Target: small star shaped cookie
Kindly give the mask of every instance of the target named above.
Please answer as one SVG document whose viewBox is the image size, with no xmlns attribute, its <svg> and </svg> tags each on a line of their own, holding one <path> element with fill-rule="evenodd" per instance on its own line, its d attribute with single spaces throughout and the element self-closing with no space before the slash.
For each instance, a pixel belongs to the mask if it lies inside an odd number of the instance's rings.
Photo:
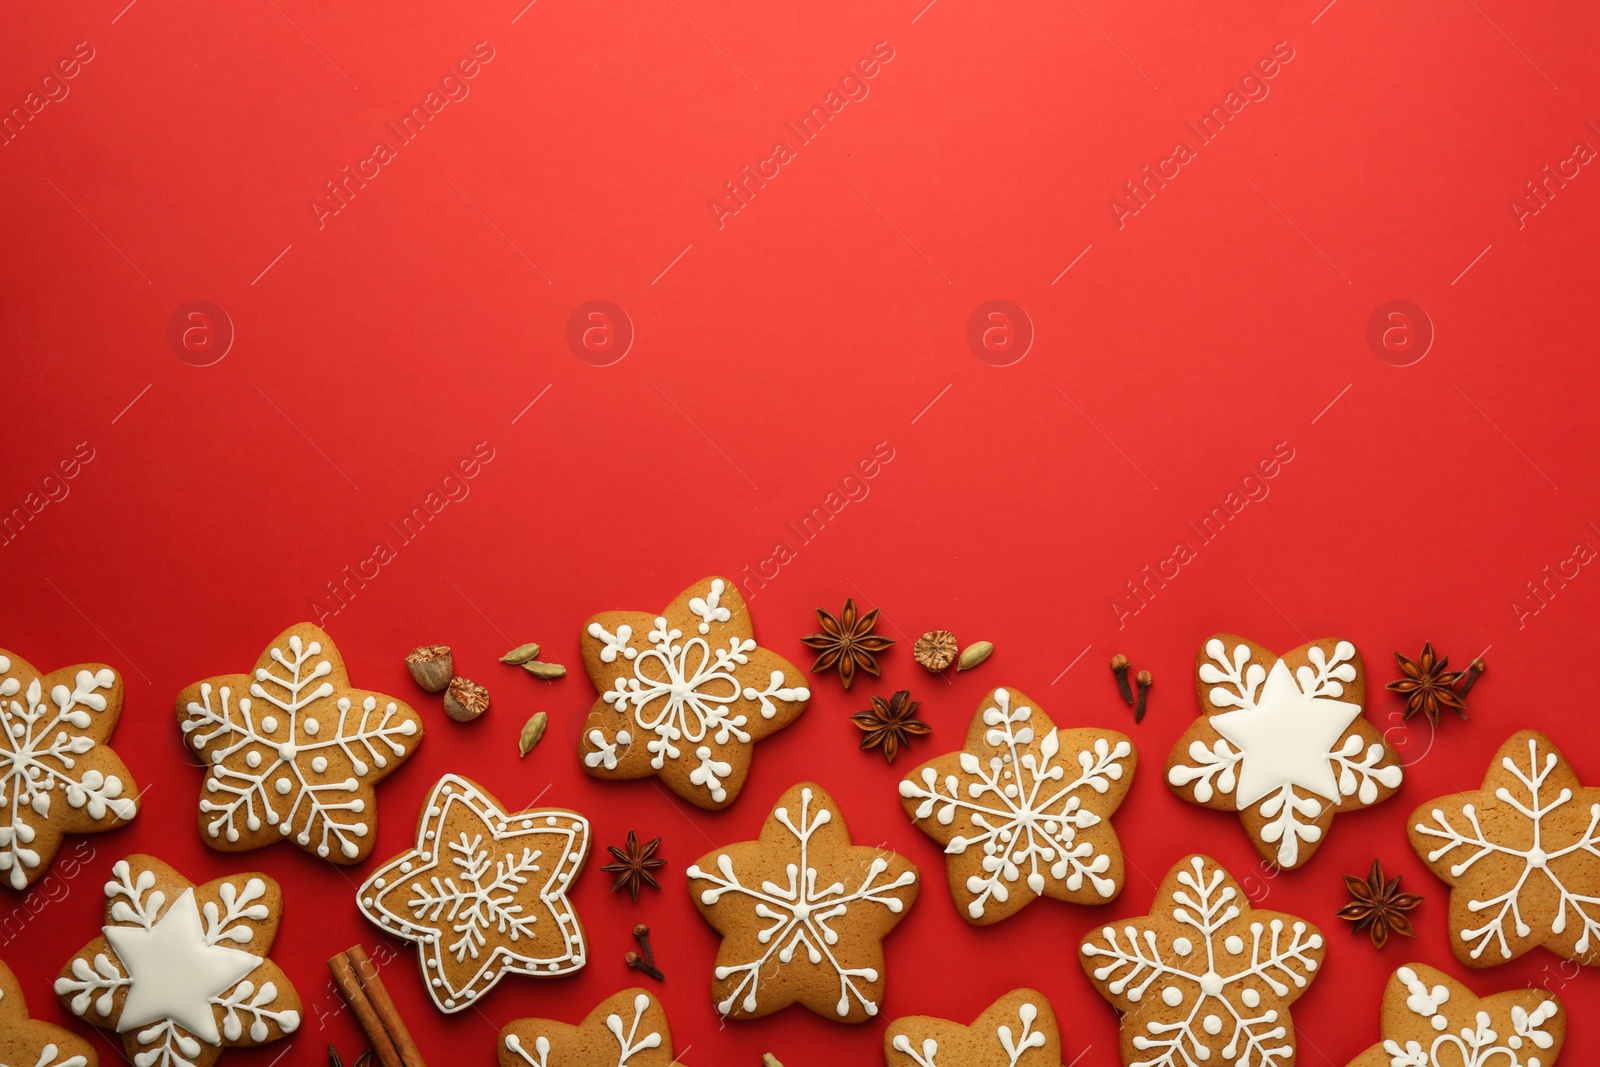
<svg viewBox="0 0 1600 1067">
<path fill-rule="evenodd" d="M 11 888 L 23 890 L 46 873 L 66 834 L 111 830 L 136 817 L 138 790 L 120 758 L 106 743 L 118 723 L 125 690 L 118 672 L 103 664 L 82 664 L 43 674 L 18 655 L 0 649 L 0 824 L 0 871 Z"/>
<path fill-rule="evenodd" d="M 750 615 L 738 590 L 727 580 L 712 576 L 688 588 L 659 615 L 636 612 L 607 612 L 594 616 L 584 627 L 581 645 L 585 666 L 600 695 L 583 727 L 580 749 L 583 767 L 591 776 L 607 779 L 632 779 L 656 775 L 681 798 L 703 809 L 718 810 L 734 802 L 749 771 L 754 743 L 786 727 L 802 713 L 810 696 L 802 674 L 784 658 L 756 644 Z"/>
<path fill-rule="evenodd" d="M 55 991 L 67 1009 L 90 1024 L 119 1033 L 128 1059 L 145 1067 L 210 1067 L 227 1047 L 247 1047 L 274 1041 L 299 1029 L 302 1003 L 286 976 L 268 957 L 281 918 L 282 898 L 277 882 L 262 873 L 240 873 L 197 886 L 167 864 L 147 855 L 134 855 L 117 862 L 105 887 L 107 919 L 101 934 L 72 958 L 56 980 Z"/>
<path fill-rule="evenodd" d="M 1348 1063 L 1348 1067 L 1458 1067 L 1467 1064 L 1483 1067 L 1553 1067 L 1563 1044 L 1568 1019 L 1559 998 L 1539 988 L 1516 989 L 1481 999 L 1445 973 L 1417 962 L 1396 969 L 1385 991 L 1381 1011 L 1381 1041 Z"/>
<path fill-rule="evenodd" d="M 734 844 L 707 854 L 687 870 L 691 894 L 702 915 L 723 937 L 714 972 L 713 997 L 719 1012 L 735 1018 L 758 1018 L 798 1002 L 834 1021 L 860 1023 L 878 1014 L 886 984 L 882 941 L 913 904 L 919 891 L 917 867 L 893 852 L 853 844 L 837 805 L 817 784 L 800 782 L 782 795 L 765 822 L 757 840 Z"/>
<path fill-rule="evenodd" d="M 498 1067 L 656 1067 L 670 1067 L 675 1061 L 670 1031 L 664 1009 L 658 1001 L 644 989 L 634 988 L 617 993 L 603 1002 L 576 1026 L 539 1018 L 516 1019 L 499 1032 Z"/>
<path fill-rule="evenodd" d="M 282 632 L 260 656 L 252 673 L 213 677 L 187 687 L 177 698 L 177 715 L 188 746 L 209 763 L 198 818 L 203 840 L 212 848 L 229 852 L 256 849 L 289 837 L 304 850 L 339 864 L 358 864 L 371 853 L 376 822 L 375 785 L 407 760 L 423 736 L 422 720 L 410 706 L 392 697 L 351 687 L 342 657 L 331 638 L 317 626 L 305 622 Z"/>
<path fill-rule="evenodd" d="M 984 925 L 1006 919 L 1042 895 L 1079 904 L 1097 904 L 1115 898 L 1123 886 L 1124 866 L 1120 844 L 1109 820 L 1128 792 L 1138 757 L 1127 737 L 1112 730 L 1057 729 L 1048 715 L 1017 689 L 999 688 L 981 703 L 970 725 L 964 750 L 929 760 L 898 784 L 904 808 L 919 828 L 944 847 L 951 893 L 969 923 Z"/>
<path fill-rule="evenodd" d="M 1083 940 L 1081 965 L 1097 989 L 1121 1014 L 1121 1058 L 1129 1067 L 1173 1067 L 1206 1062 L 1261 1067 L 1294 1063 L 1295 1033 L 1288 1009 L 1314 978 L 1324 955 L 1324 940 L 1317 928 L 1295 916 L 1252 908 L 1239 884 L 1212 858 L 1193 854 L 1177 863 L 1163 880 L 1150 915 L 1112 922 Z"/>
<path fill-rule="evenodd" d="M 20 984 L 8 966 L 0 960 L 0 1064 L 16 1064 L 20 1067 L 98 1067 L 98 1054 L 90 1043 L 62 1027 L 30 1018 Z"/>
<path fill-rule="evenodd" d="M 936 1017 L 914 1016 L 897 1019 L 889 1026 L 884 1039 L 885 1057 L 888 1067 L 1061 1067 L 1063 1054 L 1056 1019 L 1047 998 L 1033 989 L 1014 990 L 993 1003 L 970 1027 Z"/>
<path fill-rule="evenodd" d="M 1408 832 L 1413 849 L 1451 888 L 1449 915 L 1450 945 L 1458 961 L 1469 967 L 1487 967 L 1511 960 L 1540 945 L 1579 964 L 1600 965 L 1600 787 L 1585 787 L 1548 736 L 1524 730 L 1507 739 L 1493 758 L 1480 790 L 1438 798 L 1413 811 Z"/>
<path fill-rule="evenodd" d="M 1404 777 L 1398 756 L 1375 727 L 1364 719 L 1365 674 L 1361 655 L 1349 641 L 1326 639 L 1303 645 L 1281 657 L 1253 641 L 1225 633 L 1208 639 L 1196 657 L 1197 690 L 1203 713 L 1176 743 L 1167 761 L 1166 780 L 1181 798 L 1207 808 L 1236 811 L 1260 857 L 1286 870 L 1304 865 L 1320 845 L 1336 813 L 1364 808 L 1389 798 Z"/>
<path fill-rule="evenodd" d="M 388 861 L 361 885 L 356 898 L 362 914 L 390 934 L 417 943 L 419 960 L 428 991 L 439 1010 L 452 1014 L 474 1004 L 508 973 L 550 977 L 575 972 L 588 962 L 583 927 L 568 898 L 568 890 L 581 869 L 590 847 L 590 827 L 586 818 L 566 809 L 538 807 L 511 814 L 480 785 L 453 773 L 438 780 L 418 818 L 417 847 Z"/>
</svg>

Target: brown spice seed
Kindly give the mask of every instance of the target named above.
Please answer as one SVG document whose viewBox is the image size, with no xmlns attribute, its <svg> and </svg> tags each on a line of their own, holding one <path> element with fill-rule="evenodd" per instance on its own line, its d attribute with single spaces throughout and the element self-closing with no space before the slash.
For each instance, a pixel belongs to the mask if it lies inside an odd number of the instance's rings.
<svg viewBox="0 0 1600 1067">
<path fill-rule="evenodd" d="M 478 717 L 488 710 L 490 701 L 488 688 L 463 677 L 454 677 L 450 682 L 443 702 L 445 711 L 454 721 L 465 722 L 470 721 Z"/>
<path fill-rule="evenodd" d="M 948 668 L 955 660 L 958 650 L 958 644 L 955 636 L 950 630 L 931 630 L 918 638 L 914 645 L 913 654 L 916 661 L 923 667 L 931 672 L 939 672 Z"/>
<path fill-rule="evenodd" d="M 449 645 L 419 646 L 407 655 L 406 662 L 409 672 L 420 687 L 429 692 L 440 692 L 446 688 L 453 674 L 453 655 Z"/>
</svg>

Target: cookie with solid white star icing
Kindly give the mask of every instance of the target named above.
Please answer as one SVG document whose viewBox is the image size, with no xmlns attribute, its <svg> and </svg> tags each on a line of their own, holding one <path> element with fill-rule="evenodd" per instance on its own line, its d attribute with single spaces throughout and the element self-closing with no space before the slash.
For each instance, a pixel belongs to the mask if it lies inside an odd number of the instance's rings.
<svg viewBox="0 0 1600 1067">
<path fill-rule="evenodd" d="M 635 779 L 655 775 L 683 799 L 705 810 L 719 810 L 734 802 L 749 772 L 755 743 L 789 725 L 804 711 L 810 696 L 803 674 L 785 658 L 756 644 L 749 610 L 733 582 L 711 576 L 687 588 L 661 614 L 617 611 L 595 615 L 584 626 L 580 643 L 585 666 L 600 695 L 582 728 L 579 753 L 585 772 L 601 779 Z"/>
<path fill-rule="evenodd" d="M 1063 1052 L 1055 1016 L 1049 1001 L 1036 990 L 1023 988 L 1010 992 L 993 1003 L 969 1026 L 931 1016 L 913 1016 L 896 1019 L 885 1032 L 884 1045 L 887 1067 L 1061 1067 Z"/>
<path fill-rule="evenodd" d="M 54 985 L 63 1006 L 89 1024 L 119 1033 L 127 1058 L 142 1067 L 211 1067 L 226 1048 L 260 1045 L 296 1032 L 301 1022 L 301 1000 L 283 972 L 268 957 L 281 918 L 282 898 L 277 882 L 260 872 L 235 874 L 197 886 L 167 864 L 143 854 L 117 861 L 105 886 L 106 920 L 101 933 L 67 963 Z"/>
<path fill-rule="evenodd" d="M 98 1067 L 98 1054 L 89 1042 L 68 1030 L 50 1023 L 30 1018 L 20 984 L 8 966 L 0 960 L 0 1064 L 15 1064 L 19 1067 Z"/>
<path fill-rule="evenodd" d="M 1481 998 L 1450 976 L 1418 962 L 1397 968 L 1389 982 L 1382 1001 L 1380 1031 L 1382 1040 L 1348 1063 L 1352 1067 L 1553 1067 L 1564 1043 L 1568 1018 L 1559 998 L 1540 987 L 1520 988 Z"/>
<path fill-rule="evenodd" d="M 1325 837 L 1336 813 L 1364 808 L 1388 799 L 1400 786 L 1403 773 L 1398 755 L 1364 715 L 1366 681 L 1362 657 L 1351 642 L 1334 638 L 1310 642 L 1279 657 L 1265 647 L 1241 637 L 1222 633 L 1207 640 L 1196 656 L 1196 686 L 1203 713 L 1176 743 L 1167 761 L 1166 780 L 1175 794 L 1199 806 L 1236 812 L 1259 855 L 1283 869 L 1293 869 L 1306 863 Z"/>
<path fill-rule="evenodd" d="M 672 1040 L 664 1008 L 648 991 L 636 987 L 621 991 L 604 1001 L 576 1026 L 542 1018 L 518 1018 L 501 1030 L 498 1045 L 498 1067 L 671 1067 L 675 1062 Z"/>
</svg>

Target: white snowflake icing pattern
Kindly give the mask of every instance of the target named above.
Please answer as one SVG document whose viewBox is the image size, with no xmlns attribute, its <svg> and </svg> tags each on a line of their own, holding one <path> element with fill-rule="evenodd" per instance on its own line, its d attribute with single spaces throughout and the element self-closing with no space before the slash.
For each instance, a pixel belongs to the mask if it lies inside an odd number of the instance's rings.
<svg viewBox="0 0 1600 1067">
<path fill-rule="evenodd" d="M 333 703 L 337 721 L 325 723 L 306 709 L 334 693 L 334 686 L 324 679 L 334 671 L 318 640 L 306 641 L 291 633 L 284 647 L 272 647 L 270 657 L 285 673 L 259 667 L 254 673 L 248 696 L 235 696 L 228 687 L 201 683 L 199 701 L 189 701 L 181 727 L 198 753 L 208 751 L 212 762 L 205 789 L 223 800 L 201 799 L 200 811 L 218 816 L 206 823 L 206 834 L 235 842 L 241 838 L 241 826 L 253 833 L 270 824 L 305 848 L 317 833 L 316 854 L 330 856 L 330 837 L 347 860 L 359 857 L 371 826 L 363 818 L 367 802 L 357 794 L 363 779 L 409 752 L 398 739 L 416 736 L 419 724 L 402 713 L 397 702 L 367 694 L 358 707 L 346 696 Z M 321 780 L 330 765 L 323 752 L 337 750 L 348 762 L 352 774 L 340 780 Z M 245 770 L 225 765 L 224 760 L 244 751 Z M 259 716 L 252 700 L 270 705 Z M 286 731 L 280 732 L 277 714 L 285 715 Z"/>
<path fill-rule="evenodd" d="M 253 981 L 248 977 L 265 963 L 264 957 L 233 945 L 250 946 L 257 932 L 249 923 L 267 921 L 266 882 L 256 877 L 217 885 L 221 907 L 213 900 L 198 907 L 195 888 L 187 887 L 169 904 L 154 872 L 120 860 L 113 866 L 113 879 L 105 884 L 111 922 L 102 931 L 112 951 L 72 958 L 69 975 L 57 979 L 55 989 L 76 1015 L 100 1026 L 114 1026 L 119 1033 L 133 1032 L 143 1049 L 132 1057 L 139 1067 L 195 1067 L 204 1047 L 239 1042 L 248 1031 L 251 1042 L 266 1042 L 274 1025 L 283 1035 L 296 1031 L 302 1021 L 298 1010 L 274 1007 L 279 991 L 273 980 Z M 222 1025 L 218 1029 L 214 1009 L 222 1009 Z M 119 1009 L 115 994 L 126 991 Z"/>
<path fill-rule="evenodd" d="M 1355 680 L 1355 647 L 1348 641 L 1337 642 L 1331 659 L 1315 644 L 1306 649 L 1310 663 L 1292 673 L 1281 658 L 1270 671 L 1252 661 L 1249 645 L 1237 643 L 1230 657 L 1222 639 L 1211 638 L 1204 648 L 1211 662 L 1200 664 L 1198 677 L 1212 687 L 1206 696 L 1212 707 L 1237 709 L 1212 716 L 1210 723 L 1221 737 L 1209 746 L 1198 740 L 1191 743 L 1187 754 L 1193 765 L 1178 764 L 1169 769 L 1168 781 L 1177 788 L 1192 785 L 1196 801 L 1208 803 L 1216 793 L 1233 794 L 1238 811 L 1260 804 L 1259 812 L 1268 822 L 1261 832 L 1262 841 L 1278 844 L 1278 865 L 1291 868 L 1300 860 L 1300 844 L 1320 841 L 1323 829 L 1315 824 L 1327 805 L 1339 806 L 1344 798 L 1356 796 L 1363 805 L 1376 802 L 1380 786 L 1395 789 L 1403 778 L 1403 769 L 1389 759 L 1383 742 L 1370 743 L 1359 733 L 1345 734 L 1362 713 L 1362 706 L 1341 700 L 1345 684 Z M 1296 786 L 1316 796 L 1296 795 Z"/>
<path fill-rule="evenodd" d="M 1415 833 L 1444 842 L 1424 857 L 1434 864 L 1458 848 L 1474 850 L 1448 868 L 1457 879 L 1489 855 L 1505 856 L 1521 864 L 1522 869 L 1511 889 L 1487 899 L 1470 899 L 1467 906 L 1472 913 L 1493 912 L 1482 926 L 1460 930 L 1461 941 L 1472 945 L 1470 957 L 1478 960 L 1491 943 L 1498 942 L 1501 957 L 1508 960 L 1514 954 L 1507 940 L 1506 924 L 1509 917 L 1517 938 L 1527 938 L 1534 932 L 1521 908 L 1523 891 L 1536 872 L 1558 893 L 1558 902 L 1548 930 L 1553 936 L 1566 933 L 1570 914 L 1582 926 L 1573 950 L 1580 956 L 1586 956 L 1600 932 L 1600 897 L 1574 891 L 1550 865 L 1557 860 L 1583 853 L 1600 861 L 1600 801 L 1590 803 L 1587 828 L 1569 843 L 1555 848 L 1546 836 L 1545 820 L 1574 800 L 1573 790 L 1564 787 L 1553 797 L 1543 792 L 1546 781 L 1561 761 L 1557 752 L 1545 752 L 1541 760 L 1539 737 L 1529 737 L 1526 769 L 1509 755 L 1502 756 L 1501 765 L 1526 791 L 1526 803 L 1504 786 L 1495 791 L 1495 798 L 1512 808 L 1531 823 L 1531 844 L 1518 834 L 1509 842 L 1486 835 L 1475 806 L 1468 802 L 1460 811 L 1469 827 L 1458 830 L 1440 808 L 1432 808 L 1433 823 L 1416 823 Z"/>
<path fill-rule="evenodd" d="M 800 848 L 799 863 L 787 865 L 787 885 L 764 880 L 759 887 L 745 885 L 726 853 L 717 855 L 717 872 L 708 872 L 693 864 L 686 873 L 692 879 L 702 879 L 712 884 L 699 895 L 708 907 L 728 893 L 748 897 L 754 902 L 754 915 L 772 923 L 757 933 L 757 940 L 768 948 L 757 959 L 736 965 L 716 967 L 714 973 L 719 982 L 735 976 L 739 979 L 717 1009 L 727 1015 L 738 1003 L 746 1013 L 757 1011 L 761 974 L 775 956 L 779 964 L 789 964 L 802 949 L 813 966 L 826 964 L 838 977 L 840 997 L 834 1008 L 840 1017 L 849 1015 L 853 998 L 870 1017 L 877 1014 L 879 1006 L 867 997 L 855 980 L 875 983 L 880 976 L 874 968 L 846 968 L 832 951 L 840 936 L 830 923 L 846 915 L 852 905 L 872 904 L 898 915 L 905 903 L 888 893 L 917 882 L 915 870 L 904 871 L 891 882 L 876 882 L 890 864 L 880 856 L 873 858 L 860 884 L 851 891 L 841 882 L 818 886 L 818 871 L 810 857 L 810 839 L 818 829 L 833 820 L 832 810 L 820 805 L 812 812 L 813 791 L 802 789 L 798 824 L 785 806 L 776 808 L 772 817 L 793 835 Z"/>
<path fill-rule="evenodd" d="M 1048 1039 L 1044 1032 L 1033 1028 L 1039 1017 L 1038 1009 L 1034 1004 L 1025 1002 L 1018 1007 L 1019 1030 L 1014 1032 L 1009 1025 L 1001 1024 L 996 1027 L 996 1038 L 1008 1058 L 1005 1067 L 1016 1067 L 1028 1050 L 1046 1047 Z M 894 1036 L 892 1047 L 910 1058 L 917 1067 L 962 1067 L 962 1064 L 940 1064 L 937 1059 L 939 1047 L 936 1039 L 926 1037 L 917 1042 L 904 1033 Z"/>
<path fill-rule="evenodd" d="M 1081 789 L 1105 794 L 1111 781 L 1122 778 L 1132 747 L 1125 739 L 1112 745 L 1104 738 L 1096 738 L 1091 751 L 1076 752 L 1077 776 L 1067 782 L 1067 761 L 1060 760 L 1059 734 L 1052 728 L 1042 734 L 1037 754 L 1025 750 L 1034 743 L 1033 708 L 1024 704 L 1012 709 L 1010 692 L 1002 687 L 993 693 L 994 705 L 983 710 L 987 744 L 1002 751 L 985 762 L 970 752 L 959 753 L 961 771 L 979 778 L 965 787 L 954 774 L 941 779 L 931 766 L 901 781 L 898 791 L 903 798 L 922 800 L 913 816 L 920 821 L 934 816 L 941 826 L 950 826 L 961 813 L 977 832 L 954 837 L 945 847 L 946 854 L 959 855 L 976 846 L 984 850 L 983 875 L 970 877 L 965 887 L 975 897 L 966 907 L 971 918 L 982 917 L 989 897 L 1004 903 L 1011 896 L 1008 886 L 1024 876 L 1031 892 L 1043 895 L 1049 878 L 1076 892 L 1087 879 L 1101 898 L 1114 896 L 1119 886 L 1104 874 L 1111 866 L 1110 856 L 1096 853 L 1091 842 L 1077 840 L 1077 831 L 1099 824 L 1102 817 L 1082 806 Z"/>
<path fill-rule="evenodd" d="M 1092 974 L 1109 992 L 1137 1005 L 1156 982 L 1163 982 L 1157 993 L 1168 1008 L 1189 1007 L 1183 1018 L 1175 1022 L 1150 1021 L 1132 1041 L 1134 1048 L 1154 1055 L 1128 1067 L 1184 1067 L 1210 1059 L 1214 1048 L 1199 1032 L 1215 1039 L 1231 1024 L 1232 1030 L 1220 1052 L 1231 1067 L 1267 1067 L 1293 1058 L 1295 1050 L 1274 1006 L 1254 1015 L 1264 1000 L 1256 985 L 1264 985 L 1280 1000 L 1307 986 L 1319 962 L 1307 953 L 1322 949 L 1323 937 L 1301 920 L 1287 925 L 1281 918 L 1248 923 L 1249 942 L 1237 933 L 1217 937 L 1223 929 L 1246 913 L 1244 899 L 1220 868 L 1210 868 L 1198 855 L 1190 860 L 1190 869 L 1177 871 L 1177 880 L 1184 888 L 1173 893 L 1172 919 L 1194 930 L 1197 940 L 1185 935 L 1174 937 L 1164 950 L 1155 932 L 1129 923 L 1120 931 L 1108 925 L 1101 932 L 1104 945 L 1086 939 L 1081 949 L 1086 958 L 1107 960 Z"/>
<path fill-rule="evenodd" d="M 631 1058 L 644 1050 L 658 1048 L 664 1043 L 660 1033 L 647 1029 L 641 1036 L 640 1031 L 644 1016 L 652 1004 L 647 994 L 639 993 L 633 999 L 633 1017 L 625 1032 L 623 1020 L 619 1014 L 611 1013 L 605 1017 L 605 1027 L 619 1045 L 618 1067 L 627 1067 Z M 548 1067 L 553 1044 L 545 1034 L 539 1034 L 534 1039 L 534 1047 L 531 1056 L 516 1033 L 506 1035 L 504 1042 L 506 1048 L 534 1067 Z"/>
<path fill-rule="evenodd" d="M 1402 967 L 1395 974 L 1407 989 L 1406 1007 L 1415 1015 L 1425 1019 L 1437 1034 L 1426 1049 L 1416 1040 L 1401 1042 L 1386 1038 L 1381 1045 L 1390 1058 L 1388 1067 L 1490 1067 L 1492 1060 L 1497 1067 L 1542 1067 L 1537 1051 L 1551 1049 L 1555 1039 L 1543 1028 L 1560 1010 L 1556 1000 L 1543 1000 L 1531 1013 L 1518 1004 L 1511 1007 L 1512 1033 L 1503 1037 L 1494 1030 L 1489 1012 L 1477 1010 L 1472 1025 L 1464 1025 L 1449 1033 L 1451 1021 L 1442 1010 L 1450 998 L 1450 990 L 1443 985 L 1428 986 L 1411 967 Z"/>
<path fill-rule="evenodd" d="M 45 827 L 57 791 L 68 806 L 83 812 L 95 822 L 111 824 L 133 818 L 137 811 L 136 799 L 124 795 L 126 783 L 118 776 L 92 768 L 79 769 L 79 761 L 96 747 L 96 740 L 86 733 L 96 715 L 105 712 L 109 704 L 102 691 L 114 689 L 117 675 L 108 668 L 77 671 L 72 688 L 59 684 L 52 686 L 47 699 L 39 676 L 29 671 L 25 679 L 12 673 L 13 660 L 0 653 L 0 807 L 6 810 L 0 829 L 0 865 L 13 888 L 24 889 L 43 862 L 39 850 L 31 847 L 42 833 L 56 833 Z"/>
</svg>

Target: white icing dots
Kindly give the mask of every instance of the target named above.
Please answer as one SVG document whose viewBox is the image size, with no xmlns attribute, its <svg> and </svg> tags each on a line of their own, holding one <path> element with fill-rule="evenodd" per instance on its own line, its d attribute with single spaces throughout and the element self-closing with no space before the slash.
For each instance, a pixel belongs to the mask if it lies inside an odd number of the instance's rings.
<svg viewBox="0 0 1600 1067">
<path fill-rule="evenodd" d="M 1237 935 L 1230 935 L 1224 939 L 1224 946 L 1227 952 L 1233 955 L 1240 955 L 1244 950 L 1245 945 L 1243 939 Z"/>
<path fill-rule="evenodd" d="M 267 715 L 260 720 L 260 724 L 262 731 L 269 734 L 275 732 L 278 727 L 278 721 L 275 716 Z"/>
<path fill-rule="evenodd" d="M 262 757 L 259 751 L 255 750 L 251 750 L 246 754 L 245 759 L 246 765 L 252 769 L 260 766 L 262 762 Z"/>
<path fill-rule="evenodd" d="M 1181 1004 L 1183 999 L 1182 991 L 1176 986 L 1169 985 L 1164 988 L 1161 993 L 1161 998 L 1164 1003 L 1171 1007 L 1175 1007 Z"/>
<path fill-rule="evenodd" d="M 320 755 L 312 758 L 311 767 L 314 772 L 320 774 L 325 772 L 328 766 L 328 762 L 326 758 Z"/>
<path fill-rule="evenodd" d="M 1214 1035 L 1220 1034 L 1223 1026 L 1222 1018 L 1215 1014 L 1207 1014 L 1202 1021 L 1202 1027 L 1207 1034 Z"/>
<path fill-rule="evenodd" d="M 279 795 L 286 795 L 293 790 L 294 785 L 291 779 L 287 777 L 280 777 L 275 781 L 274 786 Z"/>
<path fill-rule="evenodd" d="M 1193 944 L 1188 937 L 1179 936 L 1173 942 L 1173 951 L 1178 955 L 1185 958 L 1193 952 Z"/>
<path fill-rule="evenodd" d="M 1240 1001 L 1247 1007 L 1253 1009 L 1259 1006 L 1261 1000 L 1260 993 L 1254 988 L 1246 987 L 1240 991 Z"/>
<path fill-rule="evenodd" d="M 320 724 L 315 718 L 307 717 L 302 724 L 302 728 L 308 736 L 315 736 L 318 732 L 320 728 Z"/>
</svg>

